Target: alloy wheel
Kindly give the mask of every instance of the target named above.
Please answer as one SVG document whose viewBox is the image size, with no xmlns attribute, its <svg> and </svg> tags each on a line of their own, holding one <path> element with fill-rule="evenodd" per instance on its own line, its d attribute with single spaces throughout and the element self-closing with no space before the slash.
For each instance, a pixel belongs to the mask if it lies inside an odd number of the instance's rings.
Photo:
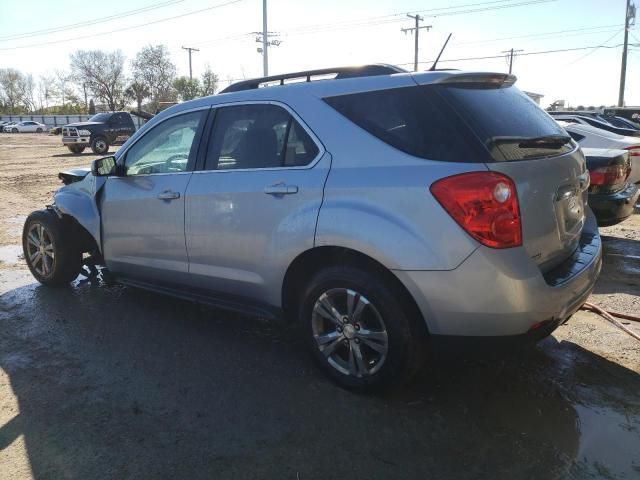
<svg viewBox="0 0 640 480">
<path fill-rule="evenodd" d="M 387 357 L 389 345 L 387 331 L 381 315 L 372 303 L 363 295 L 352 289 L 342 288 L 335 288 L 322 293 L 315 302 L 312 312 L 312 333 L 317 347 L 332 367 L 343 374 L 361 378 L 372 375 L 379 371 Z"/>
<path fill-rule="evenodd" d="M 28 261 L 34 270 L 40 275 L 47 277 L 52 274 L 55 264 L 55 249 L 52 237 L 46 228 L 41 223 L 34 223 L 29 229 L 27 236 L 27 249 Z"/>
</svg>

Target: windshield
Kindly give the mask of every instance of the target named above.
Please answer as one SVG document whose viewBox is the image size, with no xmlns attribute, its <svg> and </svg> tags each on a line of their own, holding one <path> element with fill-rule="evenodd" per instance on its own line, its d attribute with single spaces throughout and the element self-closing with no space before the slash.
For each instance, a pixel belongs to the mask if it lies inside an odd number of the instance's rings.
<svg viewBox="0 0 640 480">
<path fill-rule="evenodd" d="M 89 120 L 89 121 L 94 122 L 103 122 L 101 123 L 107 122 L 110 118 L 112 114 L 108 113 L 102 113 L 92 116 Z"/>
</svg>

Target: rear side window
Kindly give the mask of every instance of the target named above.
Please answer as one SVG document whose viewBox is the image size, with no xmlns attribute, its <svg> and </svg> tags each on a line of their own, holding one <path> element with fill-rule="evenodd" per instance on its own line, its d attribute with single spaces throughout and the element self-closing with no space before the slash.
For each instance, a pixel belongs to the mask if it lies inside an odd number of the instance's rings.
<svg viewBox="0 0 640 480">
<path fill-rule="evenodd" d="M 440 95 L 432 89 L 427 90 L 423 87 L 404 87 L 395 89 L 382 90 L 330 97 L 324 99 L 328 104 L 357 125 L 384 142 L 408 154 L 427 159 L 457 162 L 483 162 L 487 160 L 486 155 L 469 134 L 464 123 Z"/>
<path fill-rule="evenodd" d="M 515 87 L 493 88 L 464 87 L 456 84 L 418 86 L 368 92 L 324 98 L 327 103 L 356 124 L 386 143 L 400 150 L 415 156 L 428 159 L 457 162 L 479 162 L 506 161 L 555 156 L 571 151 L 574 147 L 561 127 L 532 101 Z"/>
</svg>

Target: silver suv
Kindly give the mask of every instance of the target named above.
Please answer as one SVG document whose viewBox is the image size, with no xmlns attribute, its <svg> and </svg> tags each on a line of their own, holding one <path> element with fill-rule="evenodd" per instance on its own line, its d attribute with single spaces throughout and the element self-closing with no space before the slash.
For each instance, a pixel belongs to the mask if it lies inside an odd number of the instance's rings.
<svg viewBox="0 0 640 480">
<path fill-rule="evenodd" d="M 32 213 L 25 222 L 23 241 L 25 257 L 35 278 L 46 285 L 69 284 L 86 265 L 105 265 L 118 282 L 264 317 L 278 317 L 301 324 L 316 361 L 341 386 L 360 391 L 380 388 L 407 378 L 418 367 L 431 342 L 448 339 L 470 343 L 535 341 L 549 334 L 580 307 L 594 286 L 601 264 L 601 244 L 594 218 L 585 201 L 589 178 L 582 152 L 564 130 L 514 86 L 515 77 L 503 74 L 444 71 L 409 73 L 383 64 L 362 67 L 312 71 L 246 81 L 231 86 L 220 94 L 176 105 L 152 119 L 112 156 L 96 160 L 89 171 L 62 172 L 65 183 L 48 209 Z"/>
</svg>

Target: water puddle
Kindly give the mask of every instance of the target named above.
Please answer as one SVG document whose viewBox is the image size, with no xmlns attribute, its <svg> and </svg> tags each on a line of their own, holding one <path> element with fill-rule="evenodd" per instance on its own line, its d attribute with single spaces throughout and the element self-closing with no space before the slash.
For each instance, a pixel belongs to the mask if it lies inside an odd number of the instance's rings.
<svg viewBox="0 0 640 480">
<path fill-rule="evenodd" d="M 578 414 L 580 435 L 580 445 L 577 457 L 577 462 L 584 462 L 594 474 L 607 478 L 636 478 L 640 473 L 640 444 L 638 440 L 640 426 L 636 417 L 624 415 L 605 407 L 590 407 L 579 405 L 573 406 Z"/>
</svg>

